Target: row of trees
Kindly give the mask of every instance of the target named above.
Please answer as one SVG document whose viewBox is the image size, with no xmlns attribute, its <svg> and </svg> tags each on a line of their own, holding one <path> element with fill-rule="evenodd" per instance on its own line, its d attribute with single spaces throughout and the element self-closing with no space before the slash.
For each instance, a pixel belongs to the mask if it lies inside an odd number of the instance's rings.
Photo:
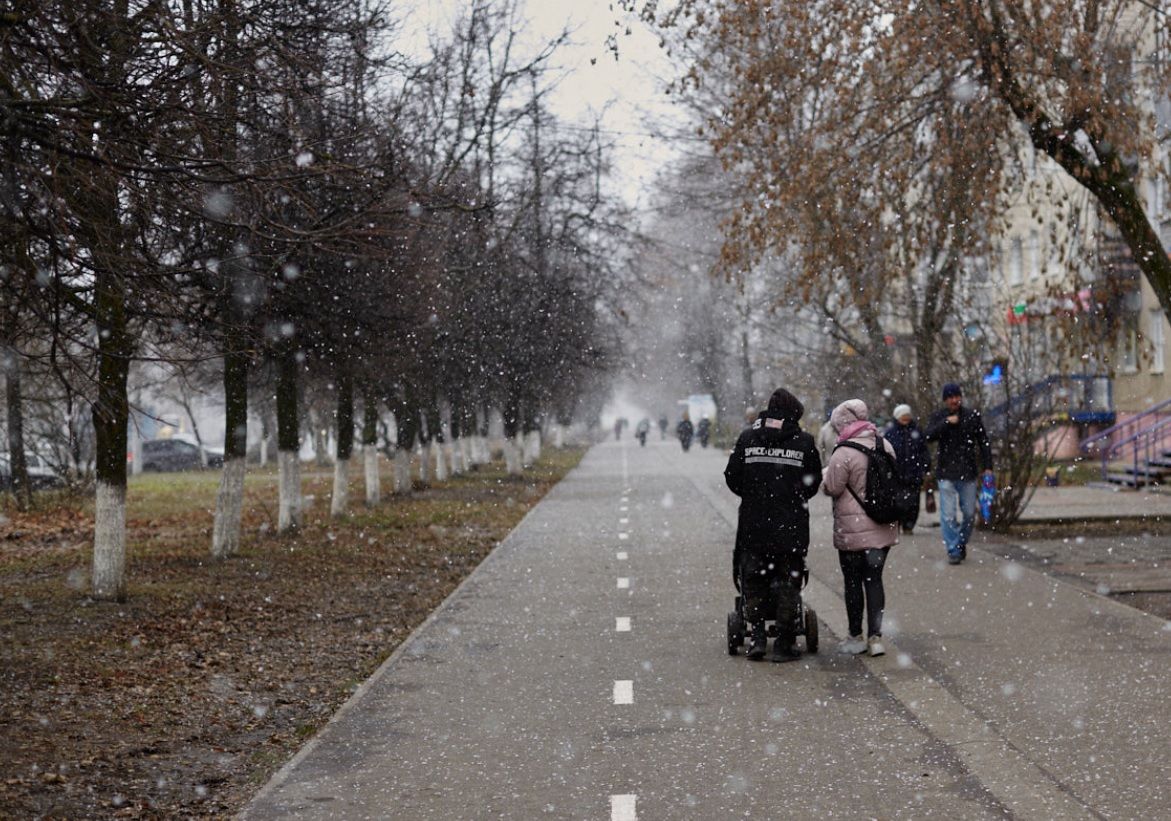
<svg viewBox="0 0 1171 821">
<path fill-rule="evenodd" d="M 343 512 L 355 427 L 367 447 L 367 501 L 379 500 L 374 448 L 383 414 L 393 412 L 402 460 L 419 439 L 483 432 L 490 406 L 499 408 L 509 442 L 553 414 L 564 422 L 574 413 L 592 376 L 607 367 L 615 344 L 609 305 L 624 215 L 605 194 L 606 150 L 596 129 L 566 137 L 545 106 L 546 70 L 564 36 L 523 57 L 512 2 L 475 1 L 447 37 L 434 36 L 428 61 L 409 61 L 396 52 L 393 11 L 378 0 L 84 1 L 24 8 L 0 17 L 0 100 L 4 155 L 0 220 L 0 341 L 6 352 L 9 448 L 15 468 L 21 460 L 22 379 L 61 384 L 91 407 L 96 481 L 93 595 L 114 600 L 125 595 L 125 503 L 130 369 L 134 362 L 220 363 L 225 413 L 225 464 L 216 509 L 213 554 L 231 555 L 239 542 L 250 399 L 273 398 L 280 470 L 280 530 L 300 525 L 300 400 L 307 383 L 334 396 L 337 445 L 334 513 Z"/>
<path fill-rule="evenodd" d="M 708 186 L 690 199 L 720 204 L 718 258 L 707 267 L 731 286 L 713 289 L 729 328 L 743 335 L 740 346 L 726 333 L 712 389 L 751 397 L 765 373 L 800 386 L 829 405 L 850 392 L 930 408 L 941 383 L 959 376 L 978 386 L 981 364 L 993 356 L 1008 362 L 1006 382 L 990 402 L 1005 402 L 1004 449 L 1024 455 L 1052 418 L 1030 411 L 1030 379 L 1075 367 L 1110 372 L 1116 363 L 1120 292 L 1135 285 L 1108 281 L 1111 255 L 1101 253 L 1096 223 L 1109 223 L 1171 316 L 1171 262 L 1142 188 L 1169 175 L 1156 114 L 1171 87 L 1171 15 L 1157 4 L 1120 0 L 1061 0 L 1035 5 L 986 0 L 955 2 L 742 2 L 683 0 L 676 4 L 623 0 L 621 8 L 657 29 L 682 70 L 673 87 L 711 151 L 669 180 L 670 186 Z M 1029 206 L 1034 229 L 1054 252 L 1043 264 L 1052 275 L 1050 301 L 1063 307 L 1043 322 L 1004 323 L 1002 236 Z M 1016 464 L 1008 481 L 1021 488 L 1035 464 Z M 695 376 L 704 380 L 705 356 L 691 356 Z M 749 339 L 769 341 L 751 356 Z M 693 337 L 703 324 L 686 321 Z"/>
<path fill-rule="evenodd" d="M 1086 233 L 1088 210 L 1109 220 L 1165 307 L 1171 309 L 1171 263 L 1140 187 L 1167 174 L 1155 114 L 1171 84 L 1171 15 L 1143 2 L 1066 0 L 1036 6 L 1001 2 L 873 3 L 848 0 L 807 3 L 688 0 L 669 6 L 628 0 L 620 5 L 656 27 L 684 70 L 676 85 L 677 97 L 691 104 L 700 130 L 725 171 L 719 192 L 732 201 L 725 211 L 719 272 L 732 279 L 752 280 L 783 314 L 786 325 L 802 319 L 898 392 L 927 403 L 942 375 L 964 364 L 969 355 L 960 336 L 1003 332 L 989 325 L 980 292 L 996 287 L 993 273 L 1002 263 L 998 239 L 1037 158 L 1043 156 L 1060 176 L 1049 177 L 1033 214 L 1038 231 L 1061 245 L 1048 267 L 1062 272 L 1062 291 L 1079 290 L 1078 274 L 1102 266 Z M 1109 332 L 1090 311 L 1073 345 L 1110 367 Z M 1093 308 L 1109 308 L 1109 293 Z M 1004 354 L 1011 340 L 996 340 Z"/>
</svg>

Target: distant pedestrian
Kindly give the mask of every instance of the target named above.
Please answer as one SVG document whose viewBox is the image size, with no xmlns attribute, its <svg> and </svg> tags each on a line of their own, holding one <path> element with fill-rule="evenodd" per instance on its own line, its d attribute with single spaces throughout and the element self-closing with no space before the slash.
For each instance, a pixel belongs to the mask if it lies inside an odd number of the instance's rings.
<svg viewBox="0 0 1171 821">
<path fill-rule="evenodd" d="M 947 383 L 942 390 L 944 407 L 934 412 L 924 432 L 926 441 L 938 443 L 935 475 L 939 486 L 941 531 L 950 564 L 960 564 L 966 557 L 967 546 L 975 520 L 979 479 L 984 475 L 991 476 L 993 467 L 990 443 L 979 412 L 963 406 L 962 390 L 957 383 Z"/>
<path fill-rule="evenodd" d="M 745 425 L 751 427 L 758 417 L 760 413 L 753 407 L 747 407 L 745 413 Z"/>
<path fill-rule="evenodd" d="M 765 621 L 776 619 L 777 633 L 773 649 L 773 661 L 787 661 L 799 656 L 795 643 L 800 613 L 799 596 L 803 582 L 809 538 L 808 500 L 816 494 L 821 478 L 821 463 L 812 436 L 801 430 L 798 423 L 805 409 L 797 398 L 785 389 L 775 390 L 766 409 L 737 439 L 724 474 L 729 489 L 741 498 L 733 563 L 734 578 L 744 599 L 745 619 L 753 626 L 747 657 L 756 661 L 765 655 L 767 639 Z"/>
<path fill-rule="evenodd" d="M 868 651 L 871 656 L 883 655 L 885 651 L 882 641 L 882 624 L 885 602 L 882 572 L 890 547 L 898 542 L 898 523 L 880 524 L 869 518 L 859 500 L 865 497 L 869 456 L 843 444 L 848 443 L 872 450 L 881 442 L 884 449 L 893 456 L 894 448 L 878 435 L 875 425 L 868 421 L 868 408 L 861 399 L 852 399 L 838 405 L 831 414 L 830 422 L 837 434 L 837 443 L 825 471 L 822 490 L 833 499 L 833 543 L 837 550 L 843 577 L 849 636 L 841 645 L 842 651 L 855 654 Z M 863 641 L 862 620 L 864 604 L 867 618 L 867 638 Z"/>
<path fill-rule="evenodd" d="M 699 440 L 702 448 L 708 447 L 711 430 L 711 422 L 708 416 L 704 415 L 696 427 L 696 436 Z"/>
<path fill-rule="evenodd" d="M 884 436 L 894 449 L 899 477 L 906 486 L 915 490 L 915 504 L 913 509 L 904 516 L 900 523 L 903 533 L 911 534 L 919 516 L 919 493 L 930 464 L 930 460 L 925 438 L 914 420 L 911 407 L 905 403 L 895 407 L 893 414 L 894 420 L 884 432 Z"/>
<path fill-rule="evenodd" d="M 649 418 L 643 417 L 636 426 L 635 435 L 641 446 L 645 447 L 647 436 L 650 430 L 650 422 Z"/>
<path fill-rule="evenodd" d="M 684 453 L 689 451 L 694 433 L 694 427 L 690 419 L 688 411 L 684 411 L 681 419 L 676 428 L 676 435 L 680 442 Z"/>
<path fill-rule="evenodd" d="M 623 424 L 625 420 L 621 418 L 617 418 L 614 424 L 614 432 L 616 441 L 620 440 Z"/>
<path fill-rule="evenodd" d="M 660 432 L 660 436 L 661 440 L 665 440 L 667 429 L 669 425 L 669 420 L 666 414 L 664 414 L 659 417 L 658 424 Z"/>
</svg>

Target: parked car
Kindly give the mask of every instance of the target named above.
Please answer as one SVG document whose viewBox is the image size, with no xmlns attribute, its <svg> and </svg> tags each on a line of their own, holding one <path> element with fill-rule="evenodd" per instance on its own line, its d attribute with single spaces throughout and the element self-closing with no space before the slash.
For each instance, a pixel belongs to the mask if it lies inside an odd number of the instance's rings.
<svg viewBox="0 0 1171 821">
<path fill-rule="evenodd" d="M 64 485 L 64 481 L 50 466 L 42 457 L 34 453 L 26 453 L 25 455 L 31 487 L 35 490 L 47 488 L 60 487 Z M 9 490 L 12 485 L 12 473 L 7 453 L 0 454 L 0 490 Z"/>
<path fill-rule="evenodd" d="M 199 446 L 180 439 L 173 438 L 142 442 L 142 471 L 167 472 L 197 470 L 204 466 L 204 459 L 201 458 Z M 204 448 L 207 467 L 222 467 L 224 455 Z"/>
</svg>

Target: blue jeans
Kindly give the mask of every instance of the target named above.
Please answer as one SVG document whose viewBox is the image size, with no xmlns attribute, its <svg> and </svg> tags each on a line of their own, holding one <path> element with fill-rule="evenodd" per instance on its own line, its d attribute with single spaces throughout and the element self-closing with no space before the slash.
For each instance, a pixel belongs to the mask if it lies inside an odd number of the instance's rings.
<svg viewBox="0 0 1171 821">
<path fill-rule="evenodd" d="M 977 482 L 973 480 L 961 480 L 957 481 L 940 479 L 938 483 L 940 494 L 940 518 L 943 539 L 949 556 L 959 557 L 970 537 L 975 521 L 977 501 Z"/>
</svg>

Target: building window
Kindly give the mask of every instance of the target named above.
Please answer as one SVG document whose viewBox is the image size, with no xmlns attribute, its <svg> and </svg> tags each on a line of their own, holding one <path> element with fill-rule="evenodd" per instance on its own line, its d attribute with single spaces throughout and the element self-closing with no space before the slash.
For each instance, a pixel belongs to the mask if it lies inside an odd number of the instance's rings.
<svg viewBox="0 0 1171 821">
<path fill-rule="evenodd" d="M 1165 345 L 1164 326 L 1165 320 L 1161 308 L 1153 308 L 1148 313 L 1149 326 L 1148 331 L 1148 338 L 1152 349 L 1151 354 L 1151 373 L 1162 374 L 1165 369 Z"/>
<path fill-rule="evenodd" d="M 1029 254 L 1029 278 L 1035 280 L 1040 276 L 1040 238 L 1037 230 L 1032 230 L 1030 233 L 1028 250 Z"/>
<path fill-rule="evenodd" d="M 1139 361 L 1139 314 L 1127 312 L 1121 320 L 1121 341 L 1120 360 L 1123 372 L 1131 373 L 1137 372 Z"/>
<path fill-rule="evenodd" d="M 1009 261 L 1009 281 L 1011 285 L 1020 285 L 1023 281 L 1023 252 L 1022 241 L 1020 237 L 1014 237 L 1011 242 Z"/>
</svg>

